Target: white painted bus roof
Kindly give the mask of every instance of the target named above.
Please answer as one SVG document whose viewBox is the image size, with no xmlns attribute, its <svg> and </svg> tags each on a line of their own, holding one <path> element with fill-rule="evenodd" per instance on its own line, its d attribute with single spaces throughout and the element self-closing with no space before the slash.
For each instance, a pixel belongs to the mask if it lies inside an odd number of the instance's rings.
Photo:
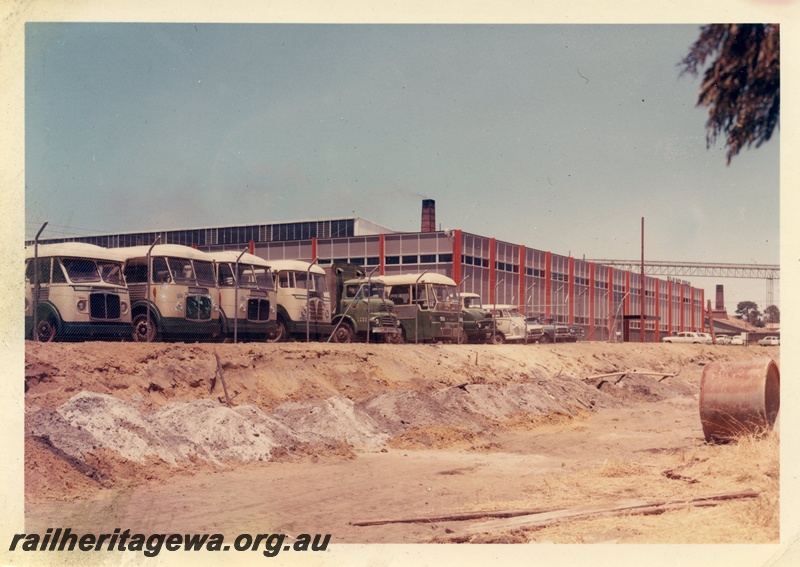
<svg viewBox="0 0 800 567">
<path fill-rule="evenodd" d="M 186 258 L 196 260 L 212 261 L 211 256 L 207 253 L 187 246 L 172 244 L 157 244 L 152 248 L 151 257 L 168 257 Z M 148 244 L 139 246 L 114 248 L 110 249 L 120 255 L 118 256 L 123 260 L 140 257 L 146 257 L 150 247 Z"/>
<path fill-rule="evenodd" d="M 264 260 L 269 265 L 273 272 L 277 272 L 281 270 L 305 272 L 311 267 L 311 272 L 318 274 L 325 274 L 324 269 L 315 264 L 311 264 L 308 262 L 300 260 Z"/>
<path fill-rule="evenodd" d="M 437 273 L 425 273 L 420 278 L 420 273 L 411 273 L 409 274 L 404 274 L 380 276 L 381 280 L 388 286 L 419 283 L 428 283 L 449 285 L 456 286 L 455 281 L 444 275 Z"/>
<path fill-rule="evenodd" d="M 216 262 L 228 262 L 235 263 L 241 252 L 237 252 L 232 250 L 226 251 L 217 251 L 208 253 Z M 249 253 L 244 253 L 239 260 L 240 263 L 245 264 L 250 264 L 263 267 L 270 267 L 270 263 L 266 260 L 262 258 Z"/>
<path fill-rule="evenodd" d="M 38 246 L 38 257 L 70 257 L 120 261 L 122 259 L 113 250 L 92 244 L 79 242 L 65 242 L 67 243 L 44 244 Z M 32 258 L 36 255 L 34 246 L 30 246 L 25 249 L 26 254 L 26 258 Z"/>
</svg>

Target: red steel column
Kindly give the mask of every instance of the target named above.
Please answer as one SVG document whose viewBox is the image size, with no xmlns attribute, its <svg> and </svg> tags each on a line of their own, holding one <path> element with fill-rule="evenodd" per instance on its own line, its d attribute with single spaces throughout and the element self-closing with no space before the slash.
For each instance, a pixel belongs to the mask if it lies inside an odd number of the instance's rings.
<svg viewBox="0 0 800 567">
<path fill-rule="evenodd" d="M 671 279 L 667 283 L 667 293 L 668 297 L 667 302 L 667 308 L 668 328 L 667 333 L 669 336 L 672 332 L 673 308 L 674 310 L 673 301 L 673 283 Z"/>
<path fill-rule="evenodd" d="M 489 260 L 490 280 L 490 303 L 494 304 L 496 300 L 495 297 L 496 271 L 496 241 L 494 238 L 490 238 L 490 256 Z"/>
<path fill-rule="evenodd" d="M 612 267 L 607 267 L 608 279 L 608 320 L 609 340 L 614 340 L 612 335 L 613 331 L 613 315 L 614 317 L 613 308 L 614 282 L 614 273 L 615 269 Z"/>
<path fill-rule="evenodd" d="M 311 256 L 310 261 L 313 261 L 316 257 L 317 259 L 317 238 L 312 236 L 311 241 Z"/>
<path fill-rule="evenodd" d="M 592 340 L 595 327 L 594 325 L 595 299 L 595 264 L 591 261 L 589 264 L 589 310 L 588 317 L 590 330 L 586 340 Z"/>
<path fill-rule="evenodd" d="M 705 332 L 706 331 L 705 326 L 705 319 L 704 312 L 705 298 L 704 293 L 705 291 L 706 290 L 702 289 L 700 290 L 701 294 L 700 310 L 701 316 L 701 332 Z"/>
<path fill-rule="evenodd" d="M 520 290 L 519 299 L 519 307 L 524 316 L 527 316 L 526 310 L 527 304 L 526 270 L 525 266 L 526 254 L 526 249 L 524 245 L 519 245 L 519 286 Z"/>
<path fill-rule="evenodd" d="M 550 317 L 552 305 L 551 292 L 552 285 L 551 281 L 552 261 L 552 256 L 550 251 L 545 251 L 545 295 L 544 299 L 545 303 L 545 317 Z"/>
<path fill-rule="evenodd" d="M 379 275 L 385 275 L 385 236 L 382 232 L 379 235 L 379 252 L 378 250 L 379 258 Z"/>
<path fill-rule="evenodd" d="M 454 230 L 453 235 L 453 279 L 458 285 L 462 279 L 462 230 Z"/>
<path fill-rule="evenodd" d="M 568 276 L 569 280 L 568 285 L 568 304 L 567 306 L 568 322 L 569 326 L 574 324 L 574 309 L 576 301 L 575 301 L 574 268 L 574 258 L 570 256 L 568 259 Z"/>
<path fill-rule="evenodd" d="M 679 331 L 684 331 L 685 319 L 684 297 L 685 297 L 684 285 L 681 282 L 680 286 L 679 301 L 680 308 L 679 313 Z"/>
<path fill-rule="evenodd" d="M 654 316 L 655 314 L 654 329 L 654 342 L 659 342 L 660 338 L 659 334 L 660 322 L 660 281 L 657 277 L 654 280 L 654 294 L 655 308 Z"/>
</svg>

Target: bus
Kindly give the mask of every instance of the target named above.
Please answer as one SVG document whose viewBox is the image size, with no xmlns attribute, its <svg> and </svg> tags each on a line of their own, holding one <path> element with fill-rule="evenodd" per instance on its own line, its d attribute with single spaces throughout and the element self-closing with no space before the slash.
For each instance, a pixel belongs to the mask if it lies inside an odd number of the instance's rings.
<svg viewBox="0 0 800 567">
<path fill-rule="evenodd" d="M 272 270 L 276 285 L 277 313 L 276 332 L 272 338 L 274 342 L 286 340 L 290 337 L 305 338 L 327 339 L 333 328 L 331 324 L 331 301 L 324 270 L 320 266 L 301 260 L 266 260 Z"/>
<path fill-rule="evenodd" d="M 217 281 L 220 311 L 219 315 L 222 334 L 227 339 L 267 340 L 275 335 L 277 328 L 277 308 L 275 287 L 272 272 L 266 260 L 251 254 L 232 251 L 209 252 L 216 264 Z"/>
<path fill-rule="evenodd" d="M 450 342 L 459 340 L 460 329 L 459 318 L 461 307 L 456 282 L 443 274 L 422 272 L 409 274 L 383 276 L 379 277 L 387 289 L 387 298 L 394 303 L 396 313 L 401 322 L 403 342 L 443 341 Z"/>
<path fill-rule="evenodd" d="M 133 329 L 133 339 L 142 343 L 163 340 L 217 340 L 223 337 L 220 325 L 217 281 L 212 257 L 206 253 L 186 246 L 171 244 L 159 244 L 152 247 L 146 245 L 113 249 L 125 263 L 124 272 L 130 294 Z M 148 270 L 148 253 L 151 249 L 150 266 Z"/>
<path fill-rule="evenodd" d="M 132 334 L 131 304 L 122 269 L 122 263 L 114 253 L 105 248 L 86 243 L 58 243 L 26 248 L 26 266 L 25 337 L 43 342 L 58 340 L 124 339 Z"/>
</svg>

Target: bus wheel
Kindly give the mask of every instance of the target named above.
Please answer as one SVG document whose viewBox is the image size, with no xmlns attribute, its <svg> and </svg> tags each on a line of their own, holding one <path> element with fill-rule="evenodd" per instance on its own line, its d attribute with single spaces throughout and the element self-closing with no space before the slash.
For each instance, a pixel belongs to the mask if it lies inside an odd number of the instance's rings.
<svg viewBox="0 0 800 567">
<path fill-rule="evenodd" d="M 277 321 L 275 333 L 268 337 L 268 342 L 280 342 L 286 339 L 288 334 L 287 330 L 286 325 L 283 320 L 279 318 Z"/>
<path fill-rule="evenodd" d="M 352 342 L 354 334 L 352 327 L 346 323 L 341 323 L 334 331 L 331 337 L 332 342 L 339 343 L 348 343 Z"/>
<path fill-rule="evenodd" d="M 505 338 L 504 336 L 501 332 L 497 331 L 491 340 L 492 344 L 497 344 L 497 345 L 506 343 L 505 342 Z"/>
<path fill-rule="evenodd" d="M 153 342 L 159 340 L 159 332 L 155 322 L 150 316 L 149 329 L 148 331 L 148 317 L 147 313 L 142 313 L 135 316 L 132 321 L 134 329 L 133 340 L 137 342 Z"/>
<path fill-rule="evenodd" d="M 52 316 L 48 316 L 37 323 L 36 334 L 36 339 L 40 342 L 51 342 L 55 340 L 56 334 L 56 324 Z"/>
<path fill-rule="evenodd" d="M 542 344 L 550 343 L 551 339 L 549 335 L 545 332 L 545 334 L 544 332 L 538 341 Z"/>
</svg>

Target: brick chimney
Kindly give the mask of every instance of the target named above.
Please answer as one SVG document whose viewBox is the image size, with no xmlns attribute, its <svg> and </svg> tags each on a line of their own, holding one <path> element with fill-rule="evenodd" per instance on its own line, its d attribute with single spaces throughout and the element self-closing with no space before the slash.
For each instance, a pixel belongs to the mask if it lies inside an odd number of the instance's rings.
<svg viewBox="0 0 800 567">
<path fill-rule="evenodd" d="M 725 308 L 724 295 L 724 286 L 719 283 L 716 287 L 716 302 L 715 307 L 712 313 L 713 319 L 729 319 L 727 312 Z"/>
<path fill-rule="evenodd" d="M 436 232 L 435 204 L 435 200 L 431 199 L 424 199 L 422 202 L 421 232 Z"/>
</svg>

